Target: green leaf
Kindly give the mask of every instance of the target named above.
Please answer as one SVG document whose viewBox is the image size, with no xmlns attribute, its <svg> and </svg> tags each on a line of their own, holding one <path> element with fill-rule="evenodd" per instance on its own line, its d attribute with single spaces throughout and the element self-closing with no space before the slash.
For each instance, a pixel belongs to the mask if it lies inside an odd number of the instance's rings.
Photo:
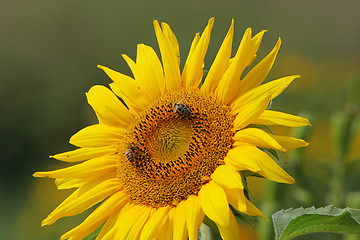
<svg viewBox="0 0 360 240">
<path fill-rule="evenodd" d="M 337 208 L 333 206 L 325 206 L 327 207 L 317 209 L 313 207 L 305 209 L 304 208 L 281 210 L 272 215 L 275 230 L 276 240 L 288 240 L 301 235 L 318 232 L 348 233 L 353 234 L 360 234 L 360 210 L 358 209 L 347 208 L 343 209 Z"/>
</svg>

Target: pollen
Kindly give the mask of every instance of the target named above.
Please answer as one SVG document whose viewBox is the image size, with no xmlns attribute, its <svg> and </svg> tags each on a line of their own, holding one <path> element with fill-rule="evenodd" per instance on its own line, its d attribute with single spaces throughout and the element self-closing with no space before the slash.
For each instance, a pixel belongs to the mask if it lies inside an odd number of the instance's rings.
<svg viewBox="0 0 360 240">
<path fill-rule="evenodd" d="M 211 175 L 219 165 L 224 164 L 223 160 L 232 145 L 232 139 L 234 134 L 233 125 L 234 116 L 231 112 L 230 108 L 217 101 L 213 95 L 204 95 L 197 90 L 187 91 L 183 90 L 166 94 L 140 113 L 135 121 L 131 124 L 126 133 L 125 140 L 118 148 L 119 160 L 117 168 L 117 175 L 125 190 L 127 190 L 132 200 L 137 204 L 158 208 L 180 202 L 190 196 L 198 193 L 202 185 L 207 183 Z M 131 152 L 131 159 L 126 155 Z"/>
</svg>

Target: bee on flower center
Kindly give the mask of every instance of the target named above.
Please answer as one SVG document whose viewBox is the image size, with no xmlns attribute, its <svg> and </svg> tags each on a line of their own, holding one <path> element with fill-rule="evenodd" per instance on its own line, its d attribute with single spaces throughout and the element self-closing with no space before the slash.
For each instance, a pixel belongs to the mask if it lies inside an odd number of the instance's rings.
<svg viewBox="0 0 360 240">
<path fill-rule="evenodd" d="M 131 143 L 128 148 L 126 152 L 125 153 L 127 158 L 129 162 L 133 162 L 134 160 L 134 154 L 139 155 L 143 155 L 143 152 L 139 149 L 138 149 L 134 143 Z"/>
<path fill-rule="evenodd" d="M 174 113 L 178 112 L 183 115 L 188 116 L 192 115 L 191 114 L 191 113 L 189 109 L 185 104 L 181 104 L 181 102 L 185 99 L 183 98 L 178 101 L 179 102 L 173 103 L 173 111 Z"/>
</svg>

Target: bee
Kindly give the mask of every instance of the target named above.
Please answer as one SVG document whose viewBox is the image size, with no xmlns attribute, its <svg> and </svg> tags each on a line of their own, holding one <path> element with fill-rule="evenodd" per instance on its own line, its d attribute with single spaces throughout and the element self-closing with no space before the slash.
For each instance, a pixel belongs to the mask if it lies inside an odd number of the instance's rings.
<svg viewBox="0 0 360 240">
<path fill-rule="evenodd" d="M 188 116 L 192 115 L 191 114 L 190 110 L 189 109 L 186 105 L 180 103 L 185 99 L 183 97 L 182 99 L 175 103 L 173 103 L 173 113 L 176 113 L 177 111 L 183 115 Z"/>
<path fill-rule="evenodd" d="M 129 162 L 133 162 L 134 160 L 135 155 L 137 156 L 141 156 L 145 154 L 139 149 L 137 147 L 134 143 L 131 143 L 128 148 L 126 152 L 125 153 L 127 158 Z"/>
<path fill-rule="evenodd" d="M 125 153 L 127 158 L 129 162 L 133 162 L 134 158 L 134 153 L 133 151 L 135 147 L 135 144 L 133 143 L 131 143 L 128 148 L 126 152 Z"/>
</svg>

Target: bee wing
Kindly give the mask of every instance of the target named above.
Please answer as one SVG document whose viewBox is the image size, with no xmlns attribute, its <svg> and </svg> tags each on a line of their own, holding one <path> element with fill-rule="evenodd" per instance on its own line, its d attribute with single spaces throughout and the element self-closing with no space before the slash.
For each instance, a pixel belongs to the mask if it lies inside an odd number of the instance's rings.
<svg viewBox="0 0 360 240">
<path fill-rule="evenodd" d="M 175 112 L 177 111 L 179 106 L 178 103 L 174 103 L 173 106 L 173 113 L 177 113 Z"/>
<path fill-rule="evenodd" d="M 183 98 L 181 99 L 176 103 L 179 104 L 186 98 Z"/>
<path fill-rule="evenodd" d="M 127 156 L 129 154 L 131 149 L 130 147 L 130 145 L 125 153 Z"/>
</svg>

